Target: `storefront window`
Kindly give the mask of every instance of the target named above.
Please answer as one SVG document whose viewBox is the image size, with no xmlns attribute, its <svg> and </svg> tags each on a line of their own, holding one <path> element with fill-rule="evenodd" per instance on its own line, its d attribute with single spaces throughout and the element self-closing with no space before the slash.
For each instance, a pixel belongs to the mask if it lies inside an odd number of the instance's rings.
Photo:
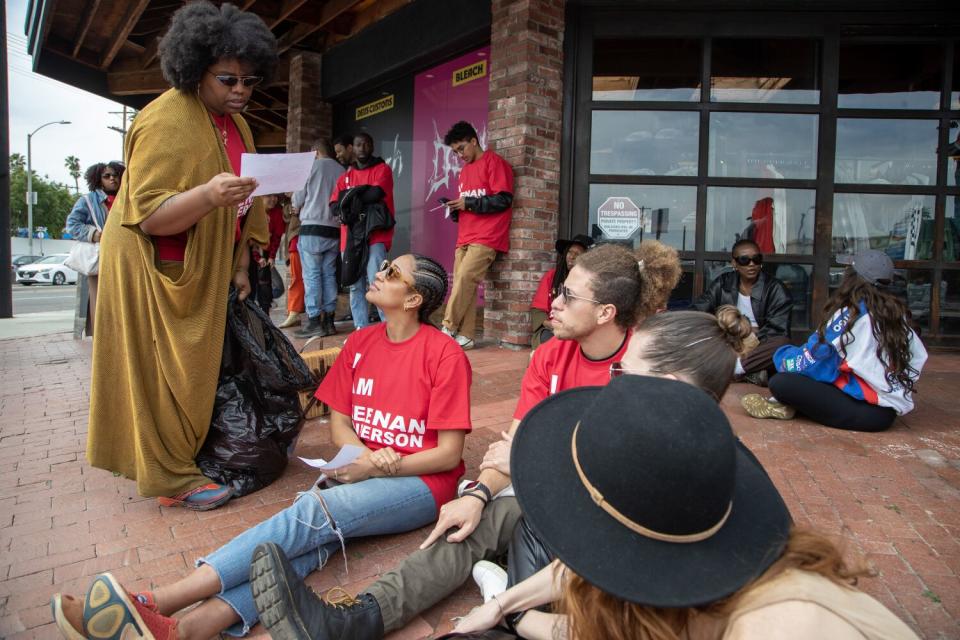
<svg viewBox="0 0 960 640">
<path fill-rule="evenodd" d="M 813 190 L 754 188 L 709 187 L 707 202 L 706 251 L 729 251 L 737 240 L 744 238 L 754 240 L 765 254 L 812 254 L 814 229 L 815 194 Z"/>
<path fill-rule="evenodd" d="M 940 333 L 948 335 L 960 335 L 960 270 L 945 270 L 942 272 L 941 287 L 940 323 Z"/>
<path fill-rule="evenodd" d="M 695 112 L 655 111 L 608 111 L 594 110 L 592 116 L 590 173 L 595 174 L 651 175 L 672 175 L 693 176 L 697 174 L 698 150 L 699 114 Z"/>
<path fill-rule="evenodd" d="M 699 39 L 683 39 L 652 38 L 648 39 L 599 39 L 594 45 L 593 100 L 642 101 L 698 101 L 700 97 L 701 44 Z"/>
<path fill-rule="evenodd" d="M 960 186 L 960 121 L 952 120 L 950 124 L 950 129 L 948 133 L 948 146 L 946 151 L 948 158 L 948 171 L 947 184 L 953 186 Z"/>
<path fill-rule="evenodd" d="M 819 100 L 819 82 L 820 50 L 819 43 L 811 40 L 787 39 L 719 38 L 713 40 L 711 68 L 711 101 L 805 104 L 817 104 Z"/>
<path fill-rule="evenodd" d="M 810 312 L 812 297 L 812 265 L 791 263 L 776 263 L 766 262 L 761 270 L 768 276 L 774 277 L 781 281 L 790 294 L 793 301 L 793 306 L 791 318 L 792 330 L 803 330 L 810 327 Z M 704 282 L 706 290 L 715 279 L 725 272 L 734 269 L 729 261 L 705 261 L 704 266 Z"/>
<path fill-rule="evenodd" d="M 695 277 L 695 260 L 681 260 L 682 274 L 677 286 L 671 291 L 668 303 L 668 310 L 681 310 L 689 308 L 693 298 L 693 288 Z"/>
<path fill-rule="evenodd" d="M 932 258 L 934 238 L 934 200 L 933 196 L 874 194 L 853 194 L 841 193 L 834 196 L 833 229 L 833 254 L 846 254 L 868 249 L 882 250 L 894 260 L 926 260 Z"/>
<path fill-rule="evenodd" d="M 837 138 L 835 172 L 835 181 L 839 183 L 928 185 L 936 184 L 938 129 L 938 122 L 933 120 L 867 119 L 838 118 L 837 123 Z"/>
<path fill-rule="evenodd" d="M 943 48 L 937 43 L 861 43 L 847 42 L 840 45 L 838 106 L 842 108 L 939 109 L 943 58 Z"/>
<path fill-rule="evenodd" d="M 709 176 L 728 177 L 814 179 L 816 172 L 816 160 L 818 116 L 802 114 L 751 113 L 723 113 L 710 114 Z"/>
<path fill-rule="evenodd" d="M 960 262 L 960 196 L 947 196 L 946 200 L 944 232 L 943 260 L 950 262 Z"/>
<path fill-rule="evenodd" d="M 683 251 L 693 251 L 695 247 L 696 219 L 696 188 L 669 186 L 592 184 L 589 193 L 589 221 L 590 235 L 598 240 L 608 240 L 621 241 L 635 247 L 644 239 L 655 239 Z"/>
</svg>

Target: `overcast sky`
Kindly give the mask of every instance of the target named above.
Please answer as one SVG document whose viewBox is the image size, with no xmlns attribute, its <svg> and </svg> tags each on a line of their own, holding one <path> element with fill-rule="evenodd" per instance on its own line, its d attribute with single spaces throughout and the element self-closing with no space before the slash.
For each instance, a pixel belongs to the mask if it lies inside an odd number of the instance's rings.
<svg viewBox="0 0 960 640">
<path fill-rule="evenodd" d="M 122 110 L 122 105 L 32 72 L 32 61 L 27 53 L 24 29 L 27 0 L 5 0 L 6 8 L 8 59 L 10 152 L 26 155 L 26 135 L 48 121 L 69 120 L 71 125 L 50 125 L 35 135 L 32 142 L 32 166 L 39 175 L 47 175 L 52 179 L 73 186 L 73 180 L 64 164 L 64 159 L 71 154 L 79 158 L 82 170 L 96 162 L 122 159 L 122 139 L 120 133 L 109 130 L 107 126 L 121 126 L 121 116 L 109 113 Z M 81 176 L 81 190 L 85 190 Z"/>
</svg>

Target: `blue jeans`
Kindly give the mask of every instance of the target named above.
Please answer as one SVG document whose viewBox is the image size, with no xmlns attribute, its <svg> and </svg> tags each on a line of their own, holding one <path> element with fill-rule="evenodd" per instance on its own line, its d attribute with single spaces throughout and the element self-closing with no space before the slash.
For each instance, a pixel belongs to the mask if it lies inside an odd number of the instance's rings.
<svg viewBox="0 0 960 640">
<path fill-rule="evenodd" d="M 305 577 L 324 563 L 341 548 L 341 539 L 406 532 L 433 522 L 437 516 L 434 499 L 425 483 L 418 476 L 390 478 L 374 478 L 354 484 L 341 484 L 326 490 L 314 488 L 299 495 L 291 506 L 241 534 L 213 553 L 197 561 L 197 565 L 208 564 L 220 577 L 221 591 L 218 597 L 232 607 L 243 620 L 226 631 L 229 635 L 238 636 L 246 635 L 259 618 L 249 583 L 250 562 L 256 545 L 266 542 L 274 542 L 282 548 L 299 576 Z M 333 521 L 333 526 L 324 513 L 318 495 L 323 497 Z"/>
<path fill-rule="evenodd" d="M 365 298 L 365 294 L 370 284 L 374 281 L 380 265 L 386 257 L 385 243 L 377 243 L 369 246 L 368 258 L 365 275 L 361 276 L 350 288 L 350 306 L 355 328 L 359 329 L 369 325 L 368 316 L 368 304 Z M 385 318 L 383 312 L 378 308 L 376 309 L 382 322 Z"/>
<path fill-rule="evenodd" d="M 336 261 L 339 250 L 339 239 L 308 235 L 299 235 L 298 247 L 300 255 L 304 285 L 305 309 L 309 318 L 317 318 L 321 312 L 330 313 L 335 312 L 338 290 L 338 284 L 336 278 Z"/>
</svg>

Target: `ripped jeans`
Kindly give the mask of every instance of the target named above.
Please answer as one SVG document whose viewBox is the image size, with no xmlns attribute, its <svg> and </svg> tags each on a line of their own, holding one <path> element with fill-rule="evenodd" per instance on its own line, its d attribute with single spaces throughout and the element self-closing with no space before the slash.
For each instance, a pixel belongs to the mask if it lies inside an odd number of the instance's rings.
<svg viewBox="0 0 960 640">
<path fill-rule="evenodd" d="M 344 539 L 404 532 L 432 523 L 437 517 L 435 501 L 427 486 L 419 477 L 373 478 L 354 484 L 343 484 L 327 489 L 314 488 L 299 495 L 292 505 L 265 521 L 249 529 L 206 557 L 198 560 L 196 565 L 207 564 L 217 572 L 221 583 L 219 598 L 231 606 L 243 621 L 225 632 L 234 636 L 245 636 L 257 621 L 258 616 L 249 582 L 250 561 L 255 547 L 263 542 L 274 542 L 283 549 L 297 573 L 303 578 L 323 565 L 341 548 L 341 534 Z M 336 526 L 331 526 L 317 495 L 321 496 Z"/>
</svg>

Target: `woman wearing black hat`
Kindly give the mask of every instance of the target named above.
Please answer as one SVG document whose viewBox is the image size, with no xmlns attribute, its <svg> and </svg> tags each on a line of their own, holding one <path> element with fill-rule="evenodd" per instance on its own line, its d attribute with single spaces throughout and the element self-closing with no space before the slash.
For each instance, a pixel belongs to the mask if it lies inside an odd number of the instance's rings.
<svg viewBox="0 0 960 640">
<path fill-rule="evenodd" d="M 588 250 L 595 243 L 591 237 L 580 234 L 569 240 L 565 239 L 557 239 L 555 246 L 557 254 L 556 266 L 548 271 L 543 275 L 531 305 L 531 329 L 532 333 L 531 346 L 535 348 L 553 337 L 552 323 L 549 318 L 550 309 L 552 301 L 560 287 L 564 282 L 577 257 Z"/>
<path fill-rule="evenodd" d="M 886 288 L 894 278 L 894 263 L 884 252 L 866 249 L 847 260 L 850 264 L 839 287 L 827 302 L 820 326 L 802 347 L 784 346 L 776 351 L 773 361 L 778 373 L 768 382 L 774 398 L 765 398 L 758 394 L 747 394 L 741 401 L 745 410 L 755 418 L 792 419 L 797 411 L 821 424 L 837 428 L 862 431 L 881 431 L 890 427 L 898 415 L 912 411 L 914 387 L 927 358 L 927 353 L 920 339 L 908 324 L 906 305 Z"/>
<path fill-rule="evenodd" d="M 724 414 L 713 400 L 688 384 L 645 376 L 622 376 L 606 386 L 572 389 L 552 396 L 529 412 L 515 438 L 512 461 L 514 487 L 526 519 L 559 561 L 557 572 L 569 637 L 580 639 L 743 640 L 758 638 L 915 639 L 916 635 L 879 602 L 854 588 L 856 579 L 868 573 L 846 564 L 834 544 L 817 533 L 793 529 L 783 500 L 759 463 L 735 437 Z M 551 637 L 552 628 L 523 637 Z M 623 474 L 624 467 L 643 471 Z"/>
</svg>

